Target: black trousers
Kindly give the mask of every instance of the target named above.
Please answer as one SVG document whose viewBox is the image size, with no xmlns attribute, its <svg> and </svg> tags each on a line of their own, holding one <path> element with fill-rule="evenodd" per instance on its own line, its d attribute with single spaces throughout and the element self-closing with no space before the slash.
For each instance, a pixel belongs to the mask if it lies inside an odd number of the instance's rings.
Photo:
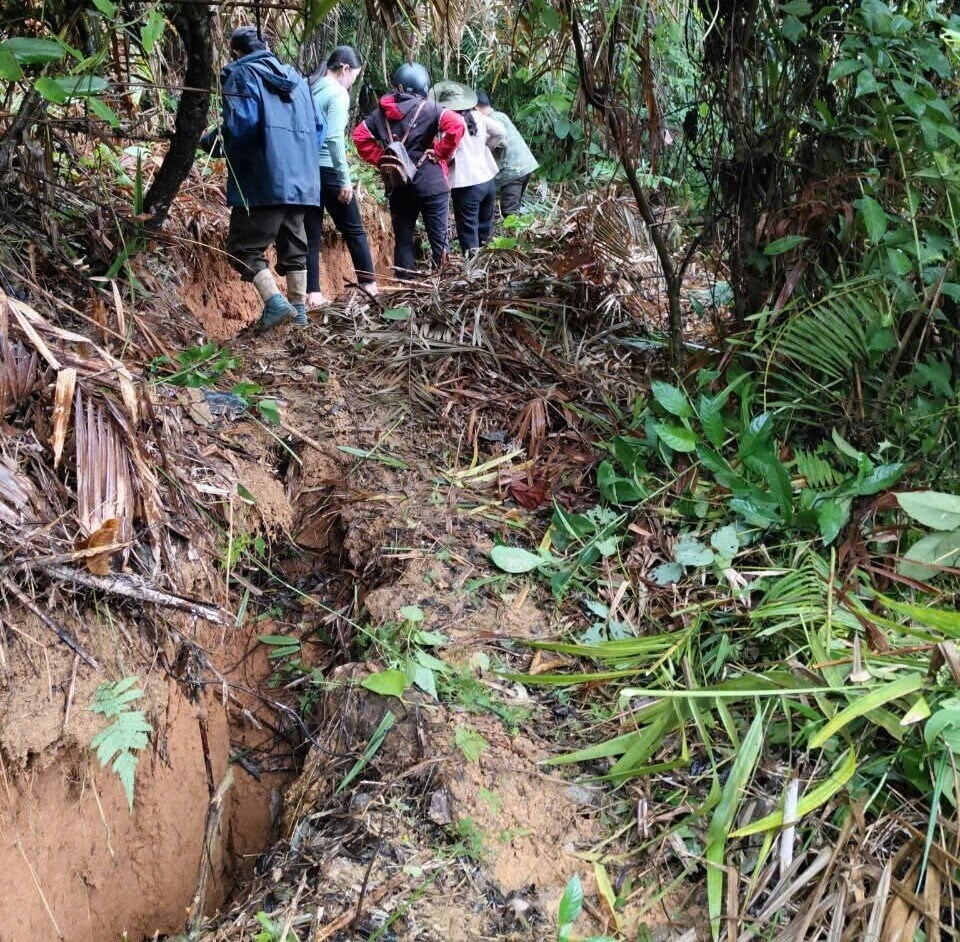
<svg viewBox="0 0 960 942">
<path fill-rule="evenodd" d="M 496 184 L 492 179 L 484 183 L 452 189 L 452 196 L 458 236 L 461 248 L 464 254 L 486 244 L 492 235 L 494 214 L 496 206 Z"/>
<path fill-rule="evenodd" d="M 359 284 L 370 284 L 376 281 L 375 269 L 367 236 L 355 195 L 349 204 L 339 202 L 340 184 L 335 171 L 331 168 L 320 167 L 322 206 L 318 207 L 308 207 L 305 216 L 307 243 L 307 292 L 320 292 L 320 256 L 324 211 L 329 212 L 336 228 L 347 244 Z"/>
<path fill-rule="evenodd" d="M 503 218 L 519 212 L 524 194 L 532 175 L 532 173 L 503 184 L 499 189 L 500 212 Z"/>
<path fill-rule="evenodd" d="M 269 267 L 264 253 L 271 244 L 276 244 L 277 261 L 276 271 L 281 274 L 305 270 L 307 257 L 307 242 L 304 224 L 305 206 L 280 205 L 279 206 L 233 207 L 231 211 L 227 241 L 227 251 L 231 267 L 240 272 L 244 281 L 252 281 L 257 274 Z"/>
<path fill-rule="evenodd" d="M 447 233 L 449 209 L 449 192 L 444 192 L 428 196 L 418 196 L 411 186 L 406 186 L 390 194 L 390 209 L 395 242 L 394 265 L 397 278 L 407 281 L 416 275 L 416 265 L 414 244 L 416 221 L 421 214 L 431 248 L 433 265 L 436 269 L 441 266 L 448 251 L 448 240 Z"/>
</svg>

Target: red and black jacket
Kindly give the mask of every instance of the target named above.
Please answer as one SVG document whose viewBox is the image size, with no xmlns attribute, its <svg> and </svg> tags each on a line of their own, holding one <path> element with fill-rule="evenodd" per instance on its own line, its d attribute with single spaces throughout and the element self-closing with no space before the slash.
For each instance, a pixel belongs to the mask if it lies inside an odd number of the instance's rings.
<svg viewBox="0 0 960 942">
<path fill-rule="evenodd" d="M 380 98 L 380 105 L 357 126 L 352 135 L 360 157 L 365 161 L 377 167 L 390 139 L 386 126 L 389 120 L 394 140 L 401 141 L 407 134 L 405 146 L 412 161 L 418 165 L 425 153 L 432 148 L 438 162 L 427 160 L 423 162 L 411 185 L 418 196 L 435 195 L 449 190 L 447 163 L 453 155 L 465 131 L 465 124 L 460 115 L 410 93 L 396 92 Z M 410 125 L 416 113 L 416 121 Z"/>
</svg>

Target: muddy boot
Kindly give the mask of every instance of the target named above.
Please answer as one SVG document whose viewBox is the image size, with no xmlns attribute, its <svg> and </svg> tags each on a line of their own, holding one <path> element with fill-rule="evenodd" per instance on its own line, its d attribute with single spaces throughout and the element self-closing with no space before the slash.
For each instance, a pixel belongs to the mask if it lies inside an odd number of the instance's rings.
<svg viewBox="0 0 960 942">
<path fill-rule="evenodd" d="M 255 325 L 257 330 L 261 331 L 274 327 L 289 318 L 296 318 L 298 313 L 279 291 L 272 274 L 268 269 L 258 273 L 252 281 L 264 301 L 263 313 Z"/>
<path fill-rule="evenodd" d="M 293 319 L 294 325 L 303 327 L 309 324 L 306 312 L 306 302 L 307 294 L 306 290 L 307 274 L 305 270 L 301 271 L 288 272 L 286 276 L 287 282 L 287 299 L 294 309 L 296 313 Z"/>
</svg>

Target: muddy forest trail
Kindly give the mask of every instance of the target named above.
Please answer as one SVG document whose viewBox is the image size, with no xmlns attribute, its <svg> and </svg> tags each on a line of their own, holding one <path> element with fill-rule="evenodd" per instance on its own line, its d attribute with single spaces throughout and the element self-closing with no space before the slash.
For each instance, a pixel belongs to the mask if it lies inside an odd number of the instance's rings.
<svg viewBox="0 0 960 942">
<path fill-rule="evenodd" d="M 596 873 L 618 879 L 600 860 L 632 853 L 618 820 L 637 798 L 542 763 L 581 742 L 573 733 L 592 724 L 584 702 L 518 685 L 503 673 L 548 672 L 573 661 L 528 645 L 555 639 L 584 612 L 556 605 L 542 583 L 498 569 L 489 559 L 494 545 L 529 545 L 543 534 L 553 499 L 589 506 L 596 437 L 580 413 L 602 412 L 643 384 L 656 349 L 634 337 L 645 313 L 659 317 L 656 280 L 641 292 L 614 292 L 600 262 L 580 265 L 549 245 L 494 253 L 376 302 L 336 281 L 349 258 L 338 243 L 325 249 L 326 288 L 339 299 L 300 331 L 284 326 L 259 337 L 244 329 L 258 313 L 251 292 L 230 274 L 216 247 L 217 224 L 208 222 L 210 244 L 144 255 L 135 268 L 151 300 L 87 308 L 87 336 L 66 332 L 14 297 L 3 299 L 6 358 L 37 391 L 31 425 L 7 440 L 2 511 L 31 557 L 35 592 L 19 623 L 4 622 L 0 730 L 4 798 L 0 870 L 6 940 L 213 939 L 543 939 L 551 935 L 564 887 L 579 873 L 587 895 L 577 931 L 598 934 L 617 924 L 674 925 L 657 938 L 677 938 L 703 920 L 699 907 L 677 906 L 692 888 L 664 886 L 655 859 L 640 858 L 644 889 L 614 911 L 597 886 Z M 144 697 L 117 710 L 138 708 L 150 730 L 129 796 L 111 768 L 100 769 L 88 745 L 106 718 L 92 709 L 103 687 L 129 677 Z M 73 496 L 55 483 L 47 440 L 76 450 L 76 509 L 93 537 L 71 549 L 59 532 Z M 572 244 L 603 214 L 628 214 L 627 204 L 586 207 L 557 232 L 553 246 Z M 368 196 L 366 213 L 379 259 L 390 257 L 381 212 Z"/>
</svg>

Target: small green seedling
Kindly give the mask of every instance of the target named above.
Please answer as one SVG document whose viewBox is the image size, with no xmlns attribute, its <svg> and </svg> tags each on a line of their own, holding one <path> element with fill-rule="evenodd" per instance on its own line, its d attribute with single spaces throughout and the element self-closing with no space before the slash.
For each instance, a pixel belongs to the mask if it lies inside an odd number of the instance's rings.
<svg viewBox="0 0 960 942">
<path fill-rule="evenodd" d="M 559 905 L 558 918 L 557 942 L 575 942 L 572 933 L 574 924 L 581 914 L 583 906 L 583 888 L 579 875 L 575 874 L 568 881 Z M 591 936 L 581 942 L 616 942 L 610 936 Z"/>
</svg>

